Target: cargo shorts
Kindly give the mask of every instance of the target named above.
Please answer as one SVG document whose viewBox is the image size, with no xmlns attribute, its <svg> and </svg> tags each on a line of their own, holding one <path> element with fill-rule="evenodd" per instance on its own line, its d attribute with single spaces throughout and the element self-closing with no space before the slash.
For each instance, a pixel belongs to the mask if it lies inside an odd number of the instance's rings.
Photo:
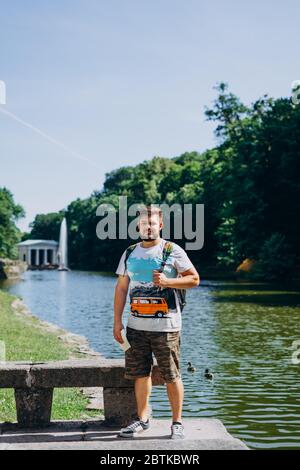
<svg viewBox="0 0 300 470">
<path fill-rule="evenodd" d="M 153 363 L 153 354 L 155 356 L 159 370 L 165 382 L 173 382 L 181 377 L 180 366 L 180 350 L 181 338 L 180 331 L 170 332 L 157 332 L 133 329 L 127 326 L 126 331 L 126 335 L 131 347 L 125 353 L 125 371 L 124 378 L 129 379 L 135 379 L 141 377 L 146 377 L 151 375 Z"/>
</svg>

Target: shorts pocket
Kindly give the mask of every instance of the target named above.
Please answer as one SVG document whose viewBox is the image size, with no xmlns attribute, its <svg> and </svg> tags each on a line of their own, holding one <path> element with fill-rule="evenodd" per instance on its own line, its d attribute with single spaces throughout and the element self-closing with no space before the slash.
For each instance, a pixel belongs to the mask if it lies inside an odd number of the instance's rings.
<svg viewBox="0 0 300 470">
<path fill-rule="evenodd" d="M 174 342 L 177 341 L 179 342 L 180 336 L 180 332 L 178 331 L 174 331 L 176 332 L 167 332 L 167 339 L 168 343 L 170 340 L 171 342 L 174 341 Z"/>
</svg>

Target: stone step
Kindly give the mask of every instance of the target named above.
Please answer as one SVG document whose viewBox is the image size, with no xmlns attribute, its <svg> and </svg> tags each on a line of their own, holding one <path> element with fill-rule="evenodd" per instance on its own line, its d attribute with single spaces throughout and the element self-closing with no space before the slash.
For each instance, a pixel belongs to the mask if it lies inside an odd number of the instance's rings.
<svg viewBox="0 0 300 470">
<path fill-rule="evenodd" d="M 209 418 L 184 418 L 183 422 L 186 436 L 184 440 L 170 440 L 170 433 L 171 419 L 152 419 L 150 428 L 134 439 L 122 438 L 118 437 L 119 427 L 107 427 L 103 421 L 61 421 L 54 421 L 46 428 L 40 429 L 18 429 L 17 424 L 5 424 L 1 425 L 0 449 L 17 449 L 21 450 L 36 449 L 52 449 L 105 450 L 181 450 L 248 450 L 247 446 L 240 440 L 230 435 L 220 420 Z"/>
</svg>

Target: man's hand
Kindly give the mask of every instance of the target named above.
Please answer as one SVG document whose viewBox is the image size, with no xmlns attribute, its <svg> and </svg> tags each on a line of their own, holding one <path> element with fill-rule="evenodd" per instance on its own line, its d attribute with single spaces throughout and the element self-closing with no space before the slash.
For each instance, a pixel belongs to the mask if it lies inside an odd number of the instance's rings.
<svg viewBox="0 0 300 470">
<path fill-rule="evenodd" d="M 153 270 L 153 282 L 155 286 L 168 287 L 168 284 L 169 280 L 165 275 L 164 273 L 160 272 L 157 270 Z"/>
<path fill-rule="evenodd" d="M 114 324 L 113 333 L 115 340 L 122 344 L 124 342 L 121 336 L 121 331 L 124 327 L 122 323 L 123 322 L 115 322 Z"/>
<path fill-rule="evenodd" d="M 174 288 L 183 289 L 192 288 L 198 286 L 200 282 L 200 278 L 195 268 L 191 268 L 181 273 L 180 272 L 180 276 L 176 278 L 168 278 L 162 273 L 157 270 L 153 270 L 153 283 L 157 286 Z"/>
</svg>

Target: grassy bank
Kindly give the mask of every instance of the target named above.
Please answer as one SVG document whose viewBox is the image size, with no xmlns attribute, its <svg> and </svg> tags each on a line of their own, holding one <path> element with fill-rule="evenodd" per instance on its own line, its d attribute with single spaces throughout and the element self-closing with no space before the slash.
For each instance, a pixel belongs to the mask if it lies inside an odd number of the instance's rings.
<svg viewBox="0 0 300 470">
<path fill-rule="evenodd" d="M 20 360 L 39 361 L 62 360 L 77 356 L 75 349 L 58 338 L 57 334 L 46 331 L 43 327 L 41 322 L 35 317 L 19 315 L 15 308 L 11 304 L 17 298 L 0 290 L 0 341 L 5 341 L 6 353 L 6 360 L 11 361 Z M 52 419 L 81 419 L 99 416 L 100 412 L 85 410 L 88 400 L 78 389 L 55 389 L 54 392 L 52 412 Z M 0 389 L 0 422 L 7 421 L 16 421 L 16 416 L 14 396 L 13 390 L 4 390 Z"/>
</svg>

